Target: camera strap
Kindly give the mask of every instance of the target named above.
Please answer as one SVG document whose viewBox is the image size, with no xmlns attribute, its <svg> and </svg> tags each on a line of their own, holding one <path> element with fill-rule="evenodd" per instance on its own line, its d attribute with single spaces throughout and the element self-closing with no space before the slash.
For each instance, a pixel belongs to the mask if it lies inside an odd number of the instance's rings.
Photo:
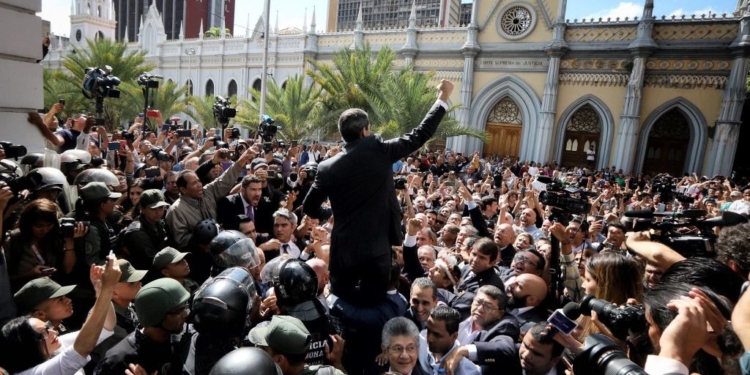
<svg viewBox="0 0 750 375">
<path fill-rule="evenodd" d="M 36 246 L 37 245 L 31 245 L 31 249 L 33 253 L 41 265 L 47 265 L 46 262 L 39 252 Z"/>
</svg>

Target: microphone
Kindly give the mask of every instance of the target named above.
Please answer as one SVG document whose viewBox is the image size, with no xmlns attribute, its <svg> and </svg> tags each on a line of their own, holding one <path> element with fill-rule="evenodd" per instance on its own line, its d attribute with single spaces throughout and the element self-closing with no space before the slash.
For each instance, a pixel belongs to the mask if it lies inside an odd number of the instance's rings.
<svg viewBox="0 0 750 375">
<path fill-rule="evenodd" d="M 571 320 L 576 320 L 580 317 L 581 313 L 580 304 L 573 302 L 569 302 L 564 306 L 563 310 L 563 314 Z"/>
<path fill-rule="evenodd" d="M 635 218 L 652 219 L 654 217 L 654 213 L 652 211 L 648 210 L 634 210 L 630 211 L 626 211 L 622 214 L 626 217 L 633 218 Z"/>
<path fill-rule="evenodd" d="M 579 318 L 581 314 L 580 304 L 573 302 L 569 302 L 562 310 L 558 309 L 549 317 L 548 321 L 549 325 L 544 334 L 551 338 L 559 332 L 566 334 L 570 334 L 577 326 L 575 320 Z"/>
</svg>

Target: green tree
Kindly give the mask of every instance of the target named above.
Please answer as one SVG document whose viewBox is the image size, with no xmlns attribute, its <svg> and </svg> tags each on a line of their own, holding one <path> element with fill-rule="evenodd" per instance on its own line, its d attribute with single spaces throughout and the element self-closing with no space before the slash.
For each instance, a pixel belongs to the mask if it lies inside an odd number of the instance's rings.
<svg viewBox="0 0 750 375">
<path fill-rule="evenodd" d="M 210 29 L 204 32 L 204 37 L 207 38 L 217 38 L 221 36 L 221 29 L 218 27 L 211 27 Z M 230 30 L 227 28 L 225 28 L 225 33 L 227 37 L 231 37 Z"/>
<path fill-rule="evenodd" d="M 215 127 L 219 129 L 220 125 L 215 122 L 213 108 L 215 101 L 215 95 L 198 96 L 194 95 L 186 98 L 186 108 L 185 112 L 196 121 L 196 124 L 198 124 L 205 128 L 211 128 Z M 231 103 L 236 103 L 236 95 L 229 98 Z M 230 119 L 229 126 L 230 126 L 234 123 L 235 119 Z"/>
<path fill-rule="evenodd" d="M 348 108 L 360 108 L 367 111 L 374 131 L 379 132 L 386 138 L 398 136 L 408 132 L 419 124 L 436 99 L 434 87 L 431 83 L 432 73 L 415 71 L 411 65 L 397 70 L 394 63 L 397 55 L 387 47 L 382 47 L 374 58 L 371 48 L 368 44 L 364 49 L 343 49 L 335 55 L 330 66 L 324 62 L 308 61 L 313 68 L 306 72 L 324 91 L 321 101 L 323 109 L 318 123 L 323 126 L 326 133 L 336 132 L 335 123 L 340 114 Z M 433 140 L 463 135 L 487 140 L 486 133 L 470 128 L 460 126 L 452 115 L 458 105 L 454 105 L 442 122 Z"/>
<path fill-rule="evenodd" d="M 142 73 L 154 69 L 154 65 L 146 63 L 144 57 L 147 51 L 127 51 L 127 46 L 123 43 L 105 39 L 99 39 L 94 41 L 88 40 L 85 48 L 75 47 L 74 52 L 63 57 L 62 64 L 67 71 L 56 73 L 52 78 L 52 82 L 45 82 L 45 91 L 49 87 L 51 91 L 59 89 L 72 95 L 80 94 L 86 68 L 111 66 L 111 75 L 118 77 L 121 81 L 120 88 L 120 98 L 104 98 L 104 116 L 107 127 L 111 130 L 122 121 L 126 121 L 134 118 L 136 114 L 142 111 L 143 101 L 140 89 L 135 79 Z M 83 110 L 94 113 L 95 109 L 94 100 L 89 100 Z M 57 80 L 63 81 L 67 83 L 69 90 L 63 90 L 65 83 L 53 82 Z"/>
<path fill-rule="evenodd" d="M 187 105 L 186 107 L 185 95 L 187 91 L 186 85 L 179 87 L 175 81 L 168 81 L 167 82 L 161 83 L 153 102 L 154 104 L 152 108 L 160 110 L 161 113 L 164 120 L 167 120 L 173 116 L 186 111 Z"/>
<path fill-rule="evenodd" d="M 281 138 L 287 141 L 304 139 L 310 137 L 317 128 L 316 124 L 322 107 L 320 100 L 322 91 L 320 87 L 306 83 L 306 77 L 296 75 L 287 80 L 284 88 L 278 85 L 274 79 L 268 81 L 265 113 L 272 117 L 276 125 L 281 127 L 279 134 Z M 260 100 L 240 100 L 238 114 L 236 121 L 243 126 L 255 130 L 260 116 Z M 260 98 L 261 92 L 251 88 L 250 93 L 253 98 Z"/>
</svg>

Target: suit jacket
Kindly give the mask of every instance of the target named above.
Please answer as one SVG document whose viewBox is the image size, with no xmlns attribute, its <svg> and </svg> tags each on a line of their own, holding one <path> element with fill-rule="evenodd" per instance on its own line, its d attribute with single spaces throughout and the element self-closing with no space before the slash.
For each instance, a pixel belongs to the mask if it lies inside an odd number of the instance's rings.
<svg viewBox="0 0 750 375">
<path fill-rule="evenodd" d="M 456 297 L 451 300 L 449 305 L 461 313 L 462 320 L 468 318 L 470 314 L 471 304 L 475 296 L 476 292 L 481 286 L 488 285 L 493 285 L 498 287 L 502 291 L 506 291 L 503 282 L 492 267 L 476 275 L 470 276 L 470 267 L 468 266 L 463 269 L 461 280 L 457 289 Z"/>
<path fill-rule="evenodd" d="M 483 374 L 495 374 L 506 373 L 510 374 L 521 373 L 520 363 L 516 346 L 520 333 L 518 322 L 514 316 L 506 313 L 499 321 L 486 330 L 482 330 L 474 343 L 477 349 L 477 359 L 476 364 L 480 365 Z"/>
<path fill-rule="evenodd" d="M 503 247 L 500 251 L 500 256 L 503 266 L 508 267 L 510 267 L 514 257 L 517 250 L 515 248 L 512 244 L 510 244 L 504 248 Z"/>
<path fill-rule="evenodd" d="M 247 211 L 241 196 L 237 193 L 223 197 L 218 201 L 217 206 L 218 215 L 217 218 L 218 223 L 222 225 L 224 230 L 237 230 L 239 225 L 238 215 L 245 215 Z"/>
<path fill-rule="evenodd" d="M 403 255 L 404 265 L 402 273 L 406 275 L 409 281 L 413 283 L 416 278 L 428 276 L 428 272 L 424 270 L 419 261 L 418 254 L 418 246 L 403 246 Z"/>
<path fill-rule="evenodd" d="M 519 324 L 521 337 L 534 325 L 537 323 L 546 321 L 549 315 L 545 309 L 539 306 L 533 308 L 520 314 L 513 314 L 516 318 Z"/>
<path fill-rule="evenodd" d="M 387 290 L 391 261 L 391 245 L 400 245 L 403 239 L 401 228 L 401 211 L 396 196 L 393 179 L 392 164 L 423 146 L 434 134 L 446 111 L 440 104 L 436 103 L 428 113 L 419 126 L 404 136 L 386 141 L 375 134 L 346 143 L 342 152 L 320 163 L 315 180 L 303 202 L 303 213 L 317 219 L 326 214 L 321 205 L 328 197 L 336 223 L 331 234 L 330 257 L 330 267 L 332 291 L 341 297 L 338 290 L 352 291 L 357 282 L 368 283 L 369 292 L 381 294 Z"/>
</svg>

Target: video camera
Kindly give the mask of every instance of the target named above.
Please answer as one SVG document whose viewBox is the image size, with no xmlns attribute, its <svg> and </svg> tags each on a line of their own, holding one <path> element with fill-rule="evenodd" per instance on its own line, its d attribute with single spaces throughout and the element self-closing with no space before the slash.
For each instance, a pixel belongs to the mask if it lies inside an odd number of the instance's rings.
<svg viewBox="0 0 750 375">
<path fill-rule="evenodd" d="M 159 161 L 169 161 L 170 159 L 170 155 L 163 151 L 161 148 L 155 147 L 150 150 L 150 152 L 154 158 L 155 158 Z"/>
<path fill-rule="evenodd" d="M 695 199 L 682 193 L 678 192 L 676 186 L 677 180 L 668 175 L 658 175 L 651 180 L 652 191 L 653 191 L 659 194 L 663 202 L 673 202 L 675 199 L 685 204 L 689 204 L 694 203 Z"/>
<path fill-rule="evenodd" d="M 555 221 L 567 226 L 572 219 L 572 215 L 585 215 L 590 211 L 591 206 L 587 197 L 593 193 L 588 192 L 576 187 L 570 186 L 566 187 L 561 180 L 554 180 L 545 176 L 539 176 L 537 179 L 538 182 L 546 184 L 546 191 L 541 192 L 539 198 L 540 203 L 547 205 L 552 207 L 552 213 L 550 216 L 550 221 Z"/>
<path fill-rule="evenodd" d="M 14 196 L 9 203 L 14 203 L 23 198 L 21 192 L 25 190 L 32 190 L 36 187 L 42 185 L 42 178 L 40 174 L 31 174 L 28 176 L 23 176 L 20 168 L 16 164 L 11 161 L 5 160 L 0 160 L 0 181 L 5 182 L 10 189 Z"/>
<path fill-rule="evenodd" d="M 95 97 L 99 98 L 103 98 L 107 97 L 112 98 L 120 98 L 120 92 L 117 88 L 121 82 L 118 77 L 111 75 L 112 69 L 111 67 L 107 65 L 103 69 L 99 67 L 89 67 L 85 69 L 85 75 L 82 82 L 82 87 L 89 94 L 88 97 L 91 98 Z"/>
<path fill-rule="evenodd" d="M 13 143 L 4 141 L 0 141 L 0 146 L 3 150 L 6 158 L 13 158 L 17 160 L 19 157 L 23 157 L 27 154 L 27 150 L 25 146 L 21 145 L 14 145 Z"/>
<path fill-rule="evenodd" d="M 399 176 L 395 178 L 394 179 L 394 186 L 396 190 L 406 190 L 407 179 L 403 176 Z"/>
<path fill-rule="evenodd" d="M 586 295 L 582 300 L 580 304 L 580 311 L 582 315 L 591 316 L 592 311 L 596 312 L 599 321 L 609 328 L 613 335 L 618 339 L 625 340 L 630 332 L 637 334 L 644 332 L 647 326 L 643 305 L 626 305 L 620 308 L 605 300 L 597 299 L 590 295 Z"/>
<path fill-rule="evenodd" d="M 691 209 L 680 212 L 664 212 L 660 213 L 647 210 L 624 212 L 624 216 L 636 219 L 632 231 L 650 231 L 652 241 L 663 243 L 686 257 L 699 256 L 712 258 L 715 254 L 715 245 L 717 237 L 712 228 L 718 226 L 732 226 L 748 222 L 747 218 L 739 214 L 727 211 L 723 212 L 721 217 L 699 220 L 707 215 L 706 210 Z M 679 228 L 694 227 L 698 229 L 701 234 L 691 234 L 680 233 Z M 663 221 L 655 221 L 653 219 L 661 217 Z"/>
<path fill-rule="evenodd" d="M 276 122 L 268 115 L 263 115 L 262 121 L 260 123 L 258 128 L 258 132 L 259 136 L 263 139 L 263 141 L 267 143 L 272 141 L 280 127 L 273 124 Z"/>
<path fill-rule="evenodd" d="M 213 106 L 213 110 L 214 116 L 219 124 L 221 124 L 224 128 L 228 123 L 230 118 L 234 118 L 236 115 L 236 109 L 228 107 L 231 105 L 229 100 L 217 95 L 215 96 L 216 100 Z"/>
<path fill-rule="evenodd" d="M 155 75 L 148 72 L 144 72 L 137 78 L 137 82 L 140 86 L 144 86 L 145 88 L 149 88 L 158 89 L 159 85 L 158 79 L 159 80 L 163 79 L 163 76 L 159 75 Z"/>
<path fill-rule="evenodd" d="M 84 227 L 90 227 L 90 221 L 77 221 L 73 218 L 62 218 L 60 221 L 60 228 L 61 234 L 63 238 L 74 238 L 75 230 L 79 223 L 82 223 Z"/>
</svg>

